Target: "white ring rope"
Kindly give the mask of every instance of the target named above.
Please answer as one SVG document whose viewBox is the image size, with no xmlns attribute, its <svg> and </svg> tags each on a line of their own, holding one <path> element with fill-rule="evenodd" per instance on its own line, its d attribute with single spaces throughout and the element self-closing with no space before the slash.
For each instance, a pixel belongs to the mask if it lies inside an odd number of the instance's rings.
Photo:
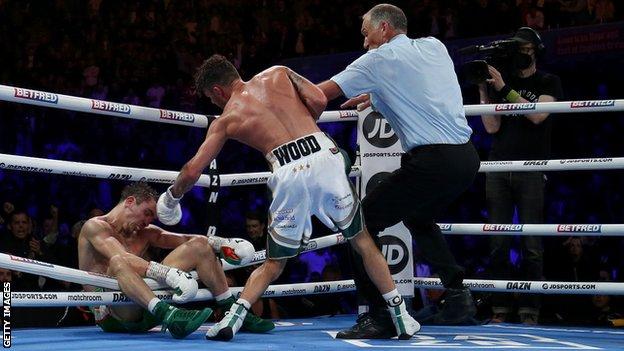
<svg viewBox="0 0 624 351">
<path fill-rule="evenodd" d="M 467 235 L 512 235 L 527 236 L 531 235 L 548 236 L 563 236 L 572 235 L 595 236 L 620 236 L 624 234 L 624 224 L 492 224 L 440 223 L 438 225 L 444 234 Z M 75 283 L 92 285 L 115 290 L 119 289 L 117 282 L 114 278 L 102 275 L 25 258 L 0 253 L 0 267 L 32 274 L 46 276 L 54 279 L 63 280 Z M 338 233 L 310 240 L 303 252 L 311 251 L 325 248 L 346 242 L 342 234 Z M 266 259 L 266 250 L 256 251 L 253 260 L 245 266 L 260 264 Z M 152 290 L 166 287 L 150 279 L 144 280 Z M 222 260 L 224 271 L 243 267 L 242 265 L 234 266 Z"/>
<path fill-rule="evenodd" d="M 21 156 L 0 153 L 0 169 L 86 177 L 94 178 L 133 181 L 141 181 L 172 184 L 179 173 L 175 171 L 158 170 L 95 164 Z M 541 171 L 600 170 L 624 169 L 624 156 L 614 158 L 598 158 L 576 159 L 546 160 L 512 161 L 487 161 L 481 162 L 480 173 L 489 172 Z M 271 172 L 251 172 L 219 175 L 218 181 L 221 187 L 266 184 Z M 213 179 L 208 175 L 202 175 L 196 184 L 197 186 L 206 187 L 217 184 L 217 178 Z M 353 166 L 349 176 L 355 177 L 360 175 L 360 166 Z"/>
<path fill-rule="evenodd" d="M 575 282 L 553 281 L 518 281 L 496 280 L 464 279 L 464 286 L 472 291 L 556 294 L 624 295 L 624 283 L 604 282 Z M 133 304 L 123 293 L 116 291 L 114 292 L 13 292 L 11 296 L 12 305 L 18 307 L 78 306 L 118 305 Z M 342 281 L 304 283 L 273 285 L 269 286 L 262 296 L 271 298 L 276 297 L 323 294 L 355 291 L 355 285 L 353 280 L 340 280 Z M 435 289 L 439 290 L 444 288 L 439 278 L 424 278 L 414 277 L 413 283 L 416 288 Z M 196 297 L 187 302 L 211 300 L 213 295 L 206 289 L 200 289 Z M 171 300 L 172 292 L 168 291 L 155 291 L 156 297 L 166 300 Z M 242 287 L 231 288 L 232 293 L 237 297 L 242 291 Z"/>
<path fill-rule="evenodd" d="M 550 113 L 575 113 L 598 112 L 609 112 L 624 111 L 624 99 L 613 99 L 609 100 L 596 100 L 574 101 L 543 102 L 539 103 L 517 103 L 495 104 L 469 105 L 464 106 L 466 116 L 492 115 L 517 114 Z"/>
<path fill-rule="evenodd" d="M 531 293 L 558 294 L 591 294 L 624 295 L 624 283 L 588 282 L 518 281 L 464 279 L 464 285 L 474 291 L 509 291 Z M 75 283 L 92 285 L 114 290 L 119 290 L 116 279 L 107 276 L 10 255 L 0 254 L 0 267 Z M 114 305 L 133 303 L 118 291 L 98 293 L 74 292 L 15 292 L 12 296 L 14 306 L 31 306 L 35 307 L 58 306 Z M 289 296 L 354 291 L 355 287 L 353 280 L 342 280 L 344 281 L 271 285 L 262 296 L 269 297 Z M 304 252 L 329 247 L 346 241 L 340 233 L 310 240 Z M 439 278 L 416 278 L 414 280 L 415 287 L 421 288 L 444 289 Z M 207 289 L 200 289 L 199 293 L 192 301 L 212 300 L 212 295 Z M 250 265 L 261 263 L 265 258 L 265 251 L 257 251 Z M 450 225 L 459 228 L 469 226 L 486 226 L 486 224 L 438 224 L 443 228 Z M 165 287 L 150 279 L 144 280 L 151 289 L 159 289 Z M 171 291 L 155 291 L 159 298 L 171 299 Z M 567 234 L 577 226 L 597 226 L 595 225 L 551 225 L 555 226 L 572 226 L 566 232 Z M 242 267 L 224 263 L 224 270 Z M 234 293 L 240 293 L 242 288 L 232 288 Z"/>
<path fill-rule="evenodd" d="M 208 117 L 204 115 L 184 112 L 153 108 L 78 97 L 4 85 L 0 85 L 0 100 L 12 102 L 89 113 L 105 115 L 156 122 L 175 124 L 206 128 L 208 124 Z M 464 105 L 466 116 L 474 116 L 486 114 L 502 115 L 511 113 L 518 114 L 541 113 L 568 113 L 624 111 L 624 99 L 568 101 L 554 102 L 500 104 Z M 354 121 L 358 119 L 358 113 L 354 110 L 343 110 L 339 111 L 324 111 L 317 122 Z"/>
<path fill-rule="evenodd" d="M 103 274 L 89 272 L 81 270 L 39 261 L 32 259 L 0 253 L 0 267 L 21 272 L 44 276 L 55 279 L 74 283 L 78 284 L 89 285 L 115 290 L 119 290 L 119 286 L 116 279 Z M 310 240 L 302 252 L 312 251 L 340 244 L 346 242 L 342 234 L 338 233 Z M 252 261 L 246 265 L 242 265 L 234 266 L 222 260 L 224 270 L 228 270 L 261 263 L 266 259 L 266 250 L 262 250 L 255 253 Z M 144 281 L 152 290 L 166 288 L 167 286 L 151 279 L 145 278 Z M 197 274 L 192 272 L 196 280 Z"/>
<path fill-rule="evenodd" d="M 129 299 L 121 291 L 114 291 L 112 292 L 12 292 L 12 306 L 21 307 L 78 306 L 122 305 L 135 303 Z M 341 280 L 343 281 L 308 283 L 270 285 L 262 296 L 265 297 L 274 297 L 295 296 L 313 294 L 320 294 L 355 291 L 355 285 L 353 280 Z M 206 289 L 199 289 L 196 297 L 186 302 L 204 301 L 213 299 L 212 294 Z M 167 301 L 171 299 L 172 291 L 154 291 L 155 295 L 159 298 Z M 244 287 L 233 287 L 229 289 L 235 296 L 239 296 Z"/>
<path fill-rule="evenodd" d="M 615 157 L 611 158 L 595 158 L 573 159 L 534 160 L 518 161 L 482 161 L 479 170 L 480 173 L 493 172 L 508 172 L 541 171 L 562 171 L 585 170 L 601 170 L 624 169 L 624 157 Z"/>
<path fill-rule="evenodd" d="M 203 128 L 207 127 L 209 118 L 205 115 L 140 106 L 72 96 L 9 86 L 0 85 L 0 100 L 24 104 L 89 113 L 155 122 L 174 124 Z M 357 111 L 351 110 L 327 111 L 322 114 L 318 121 L 319 122 L 357 121 L 358 117 Z"/>
<path fill-rule="evenodd" d="M 463 279 L 464 286 L 472 291 L 493 292 L 506 292 L 554 294 L 581 294 L 604 295 L 624 295 L 624 283 L 606 282 L 576 282 L 554 281 L 518 281 L 496 280 L 468 279 Z M 419 288 L 434 289 L 444 289 L 444 288 L 439 278 L 423 278 L 415 277 L 414 280 L 415 287 Z"/>
<path fill-rule="evenodd" d="M 466 235 L 508 235 L 529 236 L 533 235 L 538 236 L 555 236 L 560 237 L 571 236 L 607 236 L 611 237 L 620 236 L 624 236 L 624 224 L 490 224 L 444 223 L 440 223 L 439 226 L 443 234 Z"/>
<path fill-rule="evenodd" d="M 12 170 L 50 174 L 55 174 L 105 179 L 109 179 L 129 181 L 141 181 L 172 184 L 178 176 L 178 171 L 157 170 L 95 164 L 30 157 L 5 154 L 0 154 L 0 170 Z M 208 187 L 218 184 L 222 187 L 246 185 L 266 184 L 271 172 L 252 172 L 250 173 L 239 173 L 218 175 L 218 179 L 213 179 L 208 175 L 203 174 L 195 185 L 202 187 Z M 350 175 L 351 177 L 359 176 L 360 172 L 359 166 L 353 166 Z"/>
</svg>

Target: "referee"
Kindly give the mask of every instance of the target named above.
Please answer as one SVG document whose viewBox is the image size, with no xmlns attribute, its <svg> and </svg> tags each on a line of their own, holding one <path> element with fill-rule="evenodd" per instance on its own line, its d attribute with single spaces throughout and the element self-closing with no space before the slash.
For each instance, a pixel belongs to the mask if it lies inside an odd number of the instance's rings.
<svg viewBox="0 0 624 351">
<path fill-rule="evenodd" d="M 352 63 L 342 72 L 319 84 L 329 101 L 343 95 L 350 98 L 342 107 L 358 106 L 361 110 L 370 105 L 384 116 L 397 134 L 405 153 L 401 160 L 401 166 L 364 198 L 362 205 L 367 228 L 379 246 L 378 236 L 381 231 L 402 221 L 416 241 L 425 258 L 440 277 L 446 290 L 445 304 L 430 314 L 420 313 L 414 316 L 420 323 L 449 325 L 465 323 L 475 315 L 476 310 L 470 291 L 463 287 L 464 270 L 456 262 L 435 220 L 452 202 L 471 185 L 480 164 L 478 154 L 469 140 L 472 132 L 466 121 L 460 88 L 452 61 L 443 43 L 432 37 L 413 39 L 407 37 L 407 18 L 400 8 L 387 4 L 378 4 L 364 14 L 361 30 L 367 52 Z M 366 274 L 360 257 L 353 250 L 357 291 L 369 302 L 369 312 L 358 317 L 357 324 L 350 329 L 338 333 L 337 337 L 349 339 L 372 338 L 390 338 L 396 334 L 383 299 Z"/>
</svg>

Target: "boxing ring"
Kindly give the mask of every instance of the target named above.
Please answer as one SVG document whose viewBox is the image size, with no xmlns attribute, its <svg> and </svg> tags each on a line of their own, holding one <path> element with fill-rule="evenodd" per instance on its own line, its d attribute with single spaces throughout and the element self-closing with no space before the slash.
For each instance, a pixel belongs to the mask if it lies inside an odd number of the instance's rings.
<svg viewBox="0 0 624 351">
<path fill-rule="evenodd" d="M 184 340 L 175 340 L 155 329 L 146 334 L 106 334 L 97 327 L 12 329 L 10 346 L 17 350 L 107 350 L 114 349 L 147 350 L 208 348 L 216 350 L 336 349 L 376 348 L 391 349 L 454 349 L 574 350 L 621 349 L 624 344 L 624 331 L 596 328 L 566 328 L 496 324 L 476 326 L 426 326 L 410 340 L 342 340 L 334 338 L 337 331 L 352 326 L 355 316 L 340 316 L 276 321 L 276 329 L 266 334 L 238 334 L 233 342 L 206 341 L 203 334 L 209 326 L 205 325 Z M 205 128 L 211 119 L 216 117 L 83 98 L 0 85 L 0 100 L 18 103 L 127 118 Z M 179 172 L 76 162 L 0 154 L 0 170 L 32 172 L 129 181 L 141 181 L 172 184 Z M 439 223 L 442 232 L 449 235 L 529 235 L 552 236 L 572 235 L 595 236 L 624 236 L 624 224 L 485 224 Z M 500 291 L 524 293 L 624 295 L 624 283 L 592 282 L 518 281 L 466 279 L 464 284 L 473 291 Z M 132 304 L 120 291 L 96 293 L 76 292 L 7 292 L 5 287 L 3 301 L 6 316 L 7 299 L 12 307 L 79 306 Z M 465 105 L 466 115 L 555 112 L 562 113 L 624 111 L 624 100 L 595 100 L 540 103 Z M 608 170 L 624 168 L 624 157 L 575 159 L 482 162 L 479 172 Z M 7 254 L 0 254 L 0 267 L 80 284 L 87 284 L 114 290 L 119 289 L 115 278 Z M 337 293 L 353 291 L 355 287 L 352 279 L 344 281 L 271 285 L 264 295 L 272 297 Z M 209 188 L 218 176 L 220 187 L 266 184 L 269 172 L 212 175 L 203 175 L 196 185 Z M 305 251 L 317 250 L 344 243 L 345 239 L 339 233 L 310 240 Z M 318 122 L 354 121 L 359 118 L 356 111 L 327 111 L 321 117 Z M 413 285 L 419 288 L 442 289 L 439 278 L 416 278 Z M 170 300 L 172 294 L 154 280 L 145 279 L 160 299 Z M 211 300 L 212 296 L 208 290 L 201 288 L 194 301 Z M 249 265 L 261 263 L 266 259 L 265 251 L 258 251 Z M 356 163 L 349 174 L 355 178 L 360 175 L 361 167 Z M 224 270 L 241 267 L 224 263 Z M 236 296 L 243 288 L 231 288 Z M 6 318 L 4 344 L 6 348 Z"/>
</svg>

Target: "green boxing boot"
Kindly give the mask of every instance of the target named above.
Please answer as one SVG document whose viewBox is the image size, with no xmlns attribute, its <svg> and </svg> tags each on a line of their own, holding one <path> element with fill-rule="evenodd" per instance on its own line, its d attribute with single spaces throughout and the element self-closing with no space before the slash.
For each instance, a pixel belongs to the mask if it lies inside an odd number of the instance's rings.
<svg viewBox="0 0 624 351">
<path fill-rule="evenodd" d="M 205 308 L 202 310 L 190 310 L 174 307 L 162 301 L 156 305 L 156 317 L 161 318 L 162 320 L 162 331 L 164 332 L 168 330 L 173 338 L 180 339 L 184 338 L 195 331 L 211 316 L 213 311 L 209 308 Z"/>
<path fill-rule="evenodd" d="M 241 330 L 246 331 L 252 333 L 264 333 L 276 328 L 273 322 L 269 320 L 263 319 L 257 316 L 250 311 L 246 315 L 242 325 Z M 217 303 L 219 307 L 223 308 L 225 311 L 229 310 L 236 300 L 233 296 L 228 298 Z"/>
</svg>

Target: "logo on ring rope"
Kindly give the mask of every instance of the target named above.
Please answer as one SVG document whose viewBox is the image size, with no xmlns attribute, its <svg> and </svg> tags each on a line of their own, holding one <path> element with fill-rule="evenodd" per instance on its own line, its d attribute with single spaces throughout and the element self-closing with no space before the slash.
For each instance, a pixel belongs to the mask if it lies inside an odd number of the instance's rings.
<svg viewBox="0 0 624 351">
<path fill-rule="evenodd" d="M 600 100 L 596 101 L 575 101 L 571 102 L 570 107 L 571 108 L 581 108 L 602 107 L 610 107 L 615 105 L 615 100 Z"/>
<path fill-rule="evenodd" d="M 20 88 L 14 88 L 14 97 L 19 98 L 37 101 L 56 104 L 58 103 L 59 97 L 57 94 L 52 93 Z"/>
<path fill-rule="evenodd" d="M 601 225 L 599 224 L 561 224 L 557 226 L 557 232 L 570 232 L 591 233 L 601 233 Z"/>
<path fill-rule="evenodd" d="M 382 248 L 382 253 L 386 260 L 391 274 L 396 274 L 402 271 L 407 265 L 409 261 L 409 252 L 407 247 L 404 242 L 395 236 L 390 235 L 379 236 L 379 240 Z"/>
<path fill-rule="evenodd" d="M 91 100 L 91 108 L 94 110 L 104 111 L 123 114 L 131 114 L 131 107 L 126 104 L 105 101 L 99 100 Z"/>
<path fill-rule="evenodd" d="M 362 127 L 364 136 L 369 143 L 374 146 L 380 148 L 386 148 L 392 146 L 398 141 L 398 137 L 387 121 L 379 112 L 370 112 L 365 118 Z"/>
<path fill-rule="evenodd" d="M 160 109 L 160 119 L 172 120 L 177 121 L 190 123 L 194 123 L 195 119 L 195 116 L 191 113 L 190 113 Z"/>
</svg>

